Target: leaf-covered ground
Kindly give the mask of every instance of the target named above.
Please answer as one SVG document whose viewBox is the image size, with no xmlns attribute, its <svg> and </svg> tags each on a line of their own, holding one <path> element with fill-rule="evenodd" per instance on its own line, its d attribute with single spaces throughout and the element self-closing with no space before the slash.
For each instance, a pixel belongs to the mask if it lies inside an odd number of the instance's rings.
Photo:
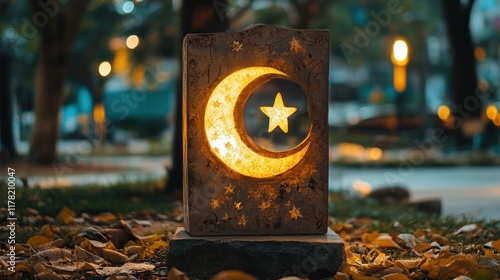
<svg viewBox="0 0 500 280">
<path fill-rule="evenodd" d="M 32 189 L 17 191 L 16 264 L 15 273 L 8 271 L 10 246 L 7 242 L 9 231 L 4 225 L 0 230 L 0 279 L 188 279 L 179 271 L 171 270 L 165 261 L 170 238 L 176 227 L 183 225 L 180 203 L 173 202 L 161 192 L 159 185 L 145 186 L 128 185 L 115 188 L 83 188 L 42 190 Z M 330 225 L 345 241 L 347 259 L 345 264 L 333 278 L 342 279 L 500 279 L 500 221 L 485 221 L 462 217 L 434 217 L 418 212 L 403 204 L 383 205 L 371 200 L 354 198 L 345 193 L 340 192 L 332 194 L 330 205 Z M 249 275 L 239 272 L 227 272 L 214 279 L 253 279 Z M 7 221 L 7 208 L 0 208 L 0 221 Z"/>
</svg>

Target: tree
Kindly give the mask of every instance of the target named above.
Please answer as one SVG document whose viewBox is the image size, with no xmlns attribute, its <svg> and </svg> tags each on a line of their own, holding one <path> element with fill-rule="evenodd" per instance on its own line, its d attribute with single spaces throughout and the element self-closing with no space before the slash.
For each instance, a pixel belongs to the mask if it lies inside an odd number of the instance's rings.
<svg viewBox="0 0 500 280">
<path fill-rule="evenodd" d="M 90 0 L 69 1 L 65 6 L 55 1 L 29 0 L 32 13 L 33 22 L 36 26 L 40 37 L 38 63 L 36 70 L 35 88 L 35 120 L 30 141 L 29 158 L 35 162 L 48 163 L 55 161 L 57 156 L 56 148 L 58 137 L 58 128 L 59 110 L 63 100 L 63 87 L 67 74 L 71 50 L 82 17 Z"/>
<path fill-rule="evenodd" d="M 471 11 L 475 0 L 462 1 L 460 0 L 443 0 L 443 4 L 444 16 L 448 32 L 448 37 L 451 47 L 452 61 L 452 79 L 451 90 L 453 94 L 454 110 L 455 120 L 462 120 L 462 123 L 472 119 L 476 119 L 480 117 L 481 111 L 480 101 L 477 97 L 473 100 L 469 99 L 474 96 L 477 86 L 477 78 L 473 43 L 469 26 Z M 470 147 L 472 143 L 472 138 L 465 135 L 463 129 L 457 129 L 456 134 L 458 147 Z M 468 104 L 472 100 L 476 105 Z"/>
<path fill-rule="evenodd" d="M 214 1 L 194 0 L 196 1 L 185 1 L 182 10 L 180 43 L 186 34 L 195 33 L 221 32 L 226 30 L 229 25 L 229 20 L 225 14 L 227 9 L 228 5 L 225 1 L 218 0 Z M 182 79 L 179 79 L 177 87 L 175 126 L 173 148 L 173 166 L 169 171 L 169 175 L 166 190 L 169 193 L 182 193 L 183 185 L 183 158 L 182 143 L 183 139 L 182 134 Z M 182 57 L 181 47 L 179 45 L 179 53 Z M 181 68 L 181 78 L 182 76 L 182 66 Z"/>
</svg>

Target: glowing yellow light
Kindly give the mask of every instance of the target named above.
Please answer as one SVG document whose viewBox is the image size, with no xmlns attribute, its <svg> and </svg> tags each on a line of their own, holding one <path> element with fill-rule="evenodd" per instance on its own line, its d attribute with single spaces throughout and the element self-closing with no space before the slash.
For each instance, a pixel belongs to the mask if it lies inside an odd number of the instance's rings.
<svg viewBox="0 0 500 280">
<path fill-rule="evenodd" d="M 104 77 L 108 76 L 111 72 L 111 64 L 107 61 L 101 62 L 98 68 L 99 74 Z"/>
<path fill-rule="evenodd" d="M 487 106 L 486 112 L 486 116 L 491 120 L 495 120 L 496 119 L 498 114 L 498 110 L 495 105 L 490 104 L 492 105 Z"/>
<path fill-rule="evenodd" d="M 130 49 L 134 49 L 138 46 L 140 41 L 139 42 L 139 37 L 135 35 L 130 35 L 126 40 L 126 46 Z"/>
<path fill-rule="evenodd" d="M 269 123 L 268 132 L 272 132 L 275 128 L 279 126 L 283 132 L 288 133 L 288 117 L 292 115 L 298 108 L 292 107 L 285 107 L 283 101 L 281 94 L 278 92 L 275 98 L 273 107 L 268 107 L 264 106 L 260 107 L 261 111 L 269 117 Z"/>
<path fill-rule="evenodd" d="M 394 88 L 395 88 L 397 92 L 403 92 L 406 88 L 407 81 L 406 72 L 406 67 L 404 66 L 395 65 L 394 68 L 394 79 L 393 77 L 394 83 Z"/>
<path fill-rule="evenodd" d="M 355 180 L 352 185 L 353 189 L 357 192 L 362 196 L 367 196 L 372 190 L 372 186 L 367 182 L 360 180 Z"/>
<path fill-rule="evenodd" d="M 105 110 L 103 105 L 101 104 L 97 104 L 94 106 L 93 115 L 94 121 L 97 123 L 104 123 L 105 121 Z"/>
<path fill-rule="evenodd" d="M 409 52 L 407 43 L 403 40 L 399 39 L 395 41 L 393 45 L 392 60 L 394 64 L 403 66 L 408 64 L 408 54 Z"/>
<path fill-rule="evenodd" d="M 376 161 L 381 159 L 382 158 L 383 152 L 380 148 L 376 147 L 375 148 L 371 148 L 367 150 L 368 159 L 371 160 Z"/>
<path fill-rule="evenodd" d="M 258 153 L 245 144 L 241 138 L 238 131 L 242 129 L 238 127 L 235 112 L 235 108 L 238 98 L 245 87 L 254 80 L 265 75 L 272 74 L 287 77 L 286 74 L 276 69 L 268 67 L 249 67 L 237 71 L 229 75 L 220 82 L 214 89 L 207 103 L 204 118 L 205 133 L 212 152 L 225 164 L 233 170 L 243 175 L 256 178 L 265 178 L 274 176 L 285 172 L 293 167 L 302 160 L 309 146 L 308 137 L 302 146 L 298 147 L 296 152 L 285 156 L 275 153 L 269 153 L 269 155 Z M 239 117 L 243 118 L 243 112 L 237 112 Z"/>
<path fill-rule="evenodd" d="M 500 127 L 500 114 L 498 114 L 494 120 L 493 119 L 493 123 L 497 126 Z"/>
<path fill-rule="evenodd" d="M 440 119 L 444 121 L 448 119 L 451 113 L 451 112 L 448 106 L 444 105 L 443 105 L 439 107 L 437 111 L 437 114 Z"/>
</svg>

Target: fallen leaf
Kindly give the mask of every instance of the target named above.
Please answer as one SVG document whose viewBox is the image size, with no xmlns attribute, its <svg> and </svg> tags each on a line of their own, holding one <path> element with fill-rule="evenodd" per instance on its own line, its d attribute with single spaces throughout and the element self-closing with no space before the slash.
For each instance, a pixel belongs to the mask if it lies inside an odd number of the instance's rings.
<svg viewBox="0 0 500 280">
<path fill-rule="evenodd" d="M 100 265 L 108 264 L 108 262 L 101 257 L 86 250 L 85 250 L 77 245 L 75 245 L 75 249 L 74 249 L 73 253 L 77 260 L 89 262 L 97 264 L 102 264 Z"/>
<path fill-rule="evenodd" d="M 36 257 L 40 257 L 48 261 L 54 262 L 57 261 L 69 260 L 74 259 L 72 255 L 68 250 L 59 248 L 53 248 L 45 250 L 39 252 L 32 256 Z"/>
<path fill-rule="evenodd" d="M 144 251 L 144 246 L 133 245 L 131 246 L 126 246 L 124 249 L 124 253 L 129 256 L 131 255 L 140 253 Z"/>
<path fill-rule="evenodd" d="M 448 245 L 448 239 L 438 234 L 432 234 L 431 239 L 436 242 L 440 244 L 441 245 Z"/>
<path fill-rule="evenodd" d="M 33 246 L 38 246 L 42 245 L 47 244 L 52 240 L 46 237 L 47 236 L 39 235 L 34 235 L 28 239 L 26 243 Z"/>
<path fill-rule="evenodd" d="M 49 224 L 42 226 L 41 231 L 40 229 L 42 235 L 50 239 L 53 239 L 55 236 L 56 227 L 52 225 L 47 225 Z"/>
<path fill-rule="evenodd" d="M 51 271 L 46 271 L 48 272 L 44 272 L 36 274 L 35 276 L 37 280 L 62 280 L 64 279 L 62 276 L 55 273 Z"/>
<path fill-rule="evenodd" d="M 377 278 L 368 276 L 358 273 L 351 273 L 350 276 L 351 276 L 353 280 L 377 280 Z"/>
<path fill-rule="evenodd" d="M 361 241 L 365 243 L 371 243 L 380 236 L 380 233 L 376 231 L 369 233 L 364 233 L 361 238 Z"/>
<path fill-rule="evenodd" d="M 500 252 L 500 238 L 499 240 L 491 241 L 483 245 L 486 247 L 495 249 L 495 250 Z"/>
<path fill-rule="evenodd" d="M 109 276 L 117 274 L 129 274 L 142 273 L 154 270 L 155 266 L 153 265 L 141 263 L 127 263 L 119 267 L 103 267 L 98 269 L 97 272 L 100 275 L 105 276 Z M 170 277 L 167 279 L 171 280 Z M 183 279 L 187 279 L 189 278 L 185 278 Z"/>
<path fill-rule="evenodd" d="M 397 260 L 395 261 L 396 265 L 398 263 L 402 265 L 408 269 L 410 270 L 418 267 L 422 261 L 422 259 L 404 259 L 402 260 Z"/>
<path fill-rule="evenodd" d="M 397 243 L 403 244 L 406 248 L 413 249 L 417 244 L 416 237 L 412 234 L 407 233 L 404 233 L 397 235 L 396 240 L 400 240 L 402 241 Z"/>
<path fill-rule="evenodd" d="M 118 219 L 114 214 L 107 212 L 105 213 L 101 213 L 95 216 L 91 219 L 93 223 L 100 224 L 105 224 L 113 222 L 117 220 Z"/>
<path fill-rule="evenodd" d="M 380 248 L 392 248 L 403 249 L 396 243 L 395 243 L 389 235 L 381 235 L 371 242 L 372 245 L 375 245 Z"/>
<path fill-rule="evenodd" d="M 112 263 L 124 263 L 128 258 L 129 257 L 115 250 L 107 249 L 102 249 L 102 251 L 100 255 L 106 260 Z"/>
<path fill-rule="evenodd" d="M 55 239 L 57 240 L 53 240 L 50 244 L 52 246 L 57 248 L 61 248 L 64 247 L 65 243 L 66 242 L 62 239 Z"/>
<path fill-rule="evenodd" d="M 211 280 L 256 280 L 258 279 L 244 272 L 240 271 L 232 270 L 227 270 L 229 271 L 225 271 L 217 273 L 216 275 L 211 278 Z"/>
<path fill-rule="evenodd" d="M 56 221 L 63 224 L 70 224 L 75 223 L 75 221 L 76 213 L 72 210 L 66 207 L 64 207 L 61 211 L 56 217 Z"/>
<path fill-rule="evenodd" d="M 389 274 L 384 276 L 381 278 L 379 279 L 388 280 L 407 280 L 411 279 L 406 275 L 401 273 L 392 273 L 394 274 Z"/>
<path fill-rule="evenodd" d="M 477 230 L 478 228 L 477 224 L 468 224 L 463 226 L 452 234 L 455 235 L 459 235 L 457 234 L 468 233 Z"/>
<path fill-rule="evenodd" d="M 412 249 L 415 251 L 420 252 L 429 250 L 431 247 L 432 246 L 428 243 L 419 243 Z"/>
</svg>

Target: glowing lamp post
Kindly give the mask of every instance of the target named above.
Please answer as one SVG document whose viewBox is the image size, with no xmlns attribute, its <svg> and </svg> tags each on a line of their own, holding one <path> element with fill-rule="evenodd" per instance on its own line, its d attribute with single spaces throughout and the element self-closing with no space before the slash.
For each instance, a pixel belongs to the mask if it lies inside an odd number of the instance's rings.
<svg viewBox="0 0 500 280">
<path fill-rule="evenodd" d="M 392 62 L 394 65 L 394 76 L 393 80 L 396 91 L 400 93 L 406 89 L 407 78 L 407 74 L 406 67 L 409 61 L 408 54 L 409 53 L 408 46 L 405 40 L 399 39 L 394 42 L 393 47 L 391 58 Z"/>
</svg>

